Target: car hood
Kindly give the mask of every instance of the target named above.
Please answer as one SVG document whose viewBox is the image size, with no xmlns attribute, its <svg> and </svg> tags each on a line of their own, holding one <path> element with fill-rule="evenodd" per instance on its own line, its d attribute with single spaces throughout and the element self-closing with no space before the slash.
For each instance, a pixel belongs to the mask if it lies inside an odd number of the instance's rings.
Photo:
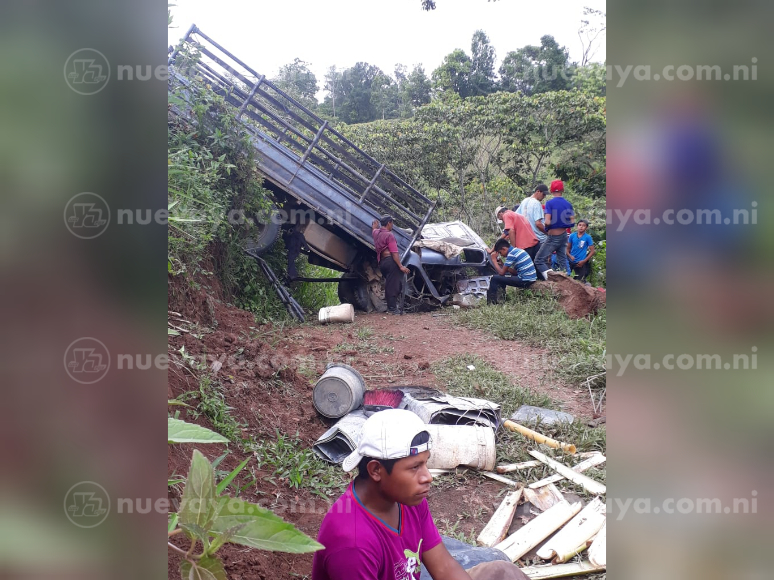
<svg viewBox="0 0 774 580">
<path fill-rule="evenodd" d="M 441 241 L 465 247 L 472 247 L 485 250 L 487 247 L 486 243 L 468 226 L 460 221 L 455 221 L 451 222 L 435 223 L 425 225 L 420 236 L 424 239 Z"/>
</svg>

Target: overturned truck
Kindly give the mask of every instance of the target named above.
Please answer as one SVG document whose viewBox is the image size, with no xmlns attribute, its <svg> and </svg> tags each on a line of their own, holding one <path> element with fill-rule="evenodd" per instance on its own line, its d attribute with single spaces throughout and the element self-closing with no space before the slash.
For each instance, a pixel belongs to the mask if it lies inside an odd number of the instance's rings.
<svg viewBox="0 0 774 580">
<path fill-rule="evenodd" d="M 386 311 L 382 275 L 377 267 L 371 228 L 373 221 L 385 213 L 394 216 L 394 233 L 402 262 L 409 270 L 404 287 L 405 310 L 428 309 L 445 303 L 455 293 L 485 294 L 491 272 L 484 241 L 462 222 L 429 223 L 436 204 L 329 126 L 326 122 L 225 49 L 193 25 L 169 56 L 170 91 L 183 96 L 183 103 L 172 106 L 172 113 L 191 117 L 184 102 L 193 85 L 205 85 L 222 97 L 246 130 L 257 153 L 257 168 L 265 177 L 265 186 L 271 190 L 275 207 L 248 237 L 244 250 L 257 259 L 291 312 L 300 317 L 299 308 L 288 291 L 260 258 L 282 234 L 303 235 L 303 249 L 310 262 L 344 273 L 337 281 L 339 298 L 363 311 Z"/>
</svg>

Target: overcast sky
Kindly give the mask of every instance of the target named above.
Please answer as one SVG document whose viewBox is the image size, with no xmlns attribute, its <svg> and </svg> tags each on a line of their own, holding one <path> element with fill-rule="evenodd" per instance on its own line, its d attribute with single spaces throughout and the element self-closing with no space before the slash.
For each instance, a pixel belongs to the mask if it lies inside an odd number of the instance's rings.
<svg viewBox="0 0 774 580">
<path fill-rule="evenodd" d="M 496 69 L 506 53 L 529 44 L 539 44 L 541 35 L 550 34 L 569 49 L 572 61 L 580 59 L 581 45 L 577 34 L 584 5 L 606 11 L 605 0 L 496 0 L 436 0 L 437 10 L 424 12 L 420 0 L 273 0 L 269 2 L 255 0 L 170 0 L 178 4 L 172 8 L 173 26 L 169 32 L 169 44 L 176 44 L 192 23 L 260 73 L 272 78 L 281 66 L 299 58 L 309 63 L 320 84 L 326 70 L 334 64 L 340 69 L 348 68 L 358 61 L 365 61 L 392 75 L 396 63 L 408 65 L 423 64 L 428 75 L 441 64 L 444 56 L 459 47 L 469 54 L 472 35 L 478 28 L 485 31 L 496 50 Z M 605 61 L 604 39 L 592 60 Z"/>
</svg>

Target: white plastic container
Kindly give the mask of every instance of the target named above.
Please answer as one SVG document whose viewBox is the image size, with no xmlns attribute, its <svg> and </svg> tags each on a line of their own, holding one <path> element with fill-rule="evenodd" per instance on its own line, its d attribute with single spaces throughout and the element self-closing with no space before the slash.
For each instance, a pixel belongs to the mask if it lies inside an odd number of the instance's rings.
<svg viewBox="0 0 774 580">
<path fill-rule="evenodd" d="M 431 436 L 432 446 L 430 458 L 427 464 L 428 468 L 445 469 L 453 469 L 459 466 L 466 466 L 481 470 L 490 471 L 494 469 L 496 464 L 496 451 L 494 430 L 488 427 L 480 426 L 442 425 L 428 424 L 426 427 Z"/>
<path fill-rule="evenodd" d="M 321 308 L 318 314 L 318 319 L 320 323 L 353 323 L 355 314 L 353 305 L 344 303 L 339 305 Z"/>
</svg>

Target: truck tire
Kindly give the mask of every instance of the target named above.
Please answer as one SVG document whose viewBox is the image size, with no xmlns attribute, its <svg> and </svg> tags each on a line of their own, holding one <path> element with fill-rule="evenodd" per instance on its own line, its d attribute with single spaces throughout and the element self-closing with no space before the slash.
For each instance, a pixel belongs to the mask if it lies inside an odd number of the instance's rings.
<svg viewBox="0 0 774 580">
<path fill-rule="evenodd" d="M 356 310 L 364 312 L 368 312 L 370 303 L 367 287 L 365 282 L 359 278 L 355 277 L 342 277 L 338 284 L 338 296 L 341 303 L 351 303 Z"/>
<path fill-rule="evenodd" d="M 257 223 L 250 231 L 250 235 L 245 239 L 244 248 L 248 253 L 260 255 L 266 252 L 276 241 L 280 235 L 281 227 L 280 213 L 275 209 L 273 209 L 268 223 Z"/>
</svg>

